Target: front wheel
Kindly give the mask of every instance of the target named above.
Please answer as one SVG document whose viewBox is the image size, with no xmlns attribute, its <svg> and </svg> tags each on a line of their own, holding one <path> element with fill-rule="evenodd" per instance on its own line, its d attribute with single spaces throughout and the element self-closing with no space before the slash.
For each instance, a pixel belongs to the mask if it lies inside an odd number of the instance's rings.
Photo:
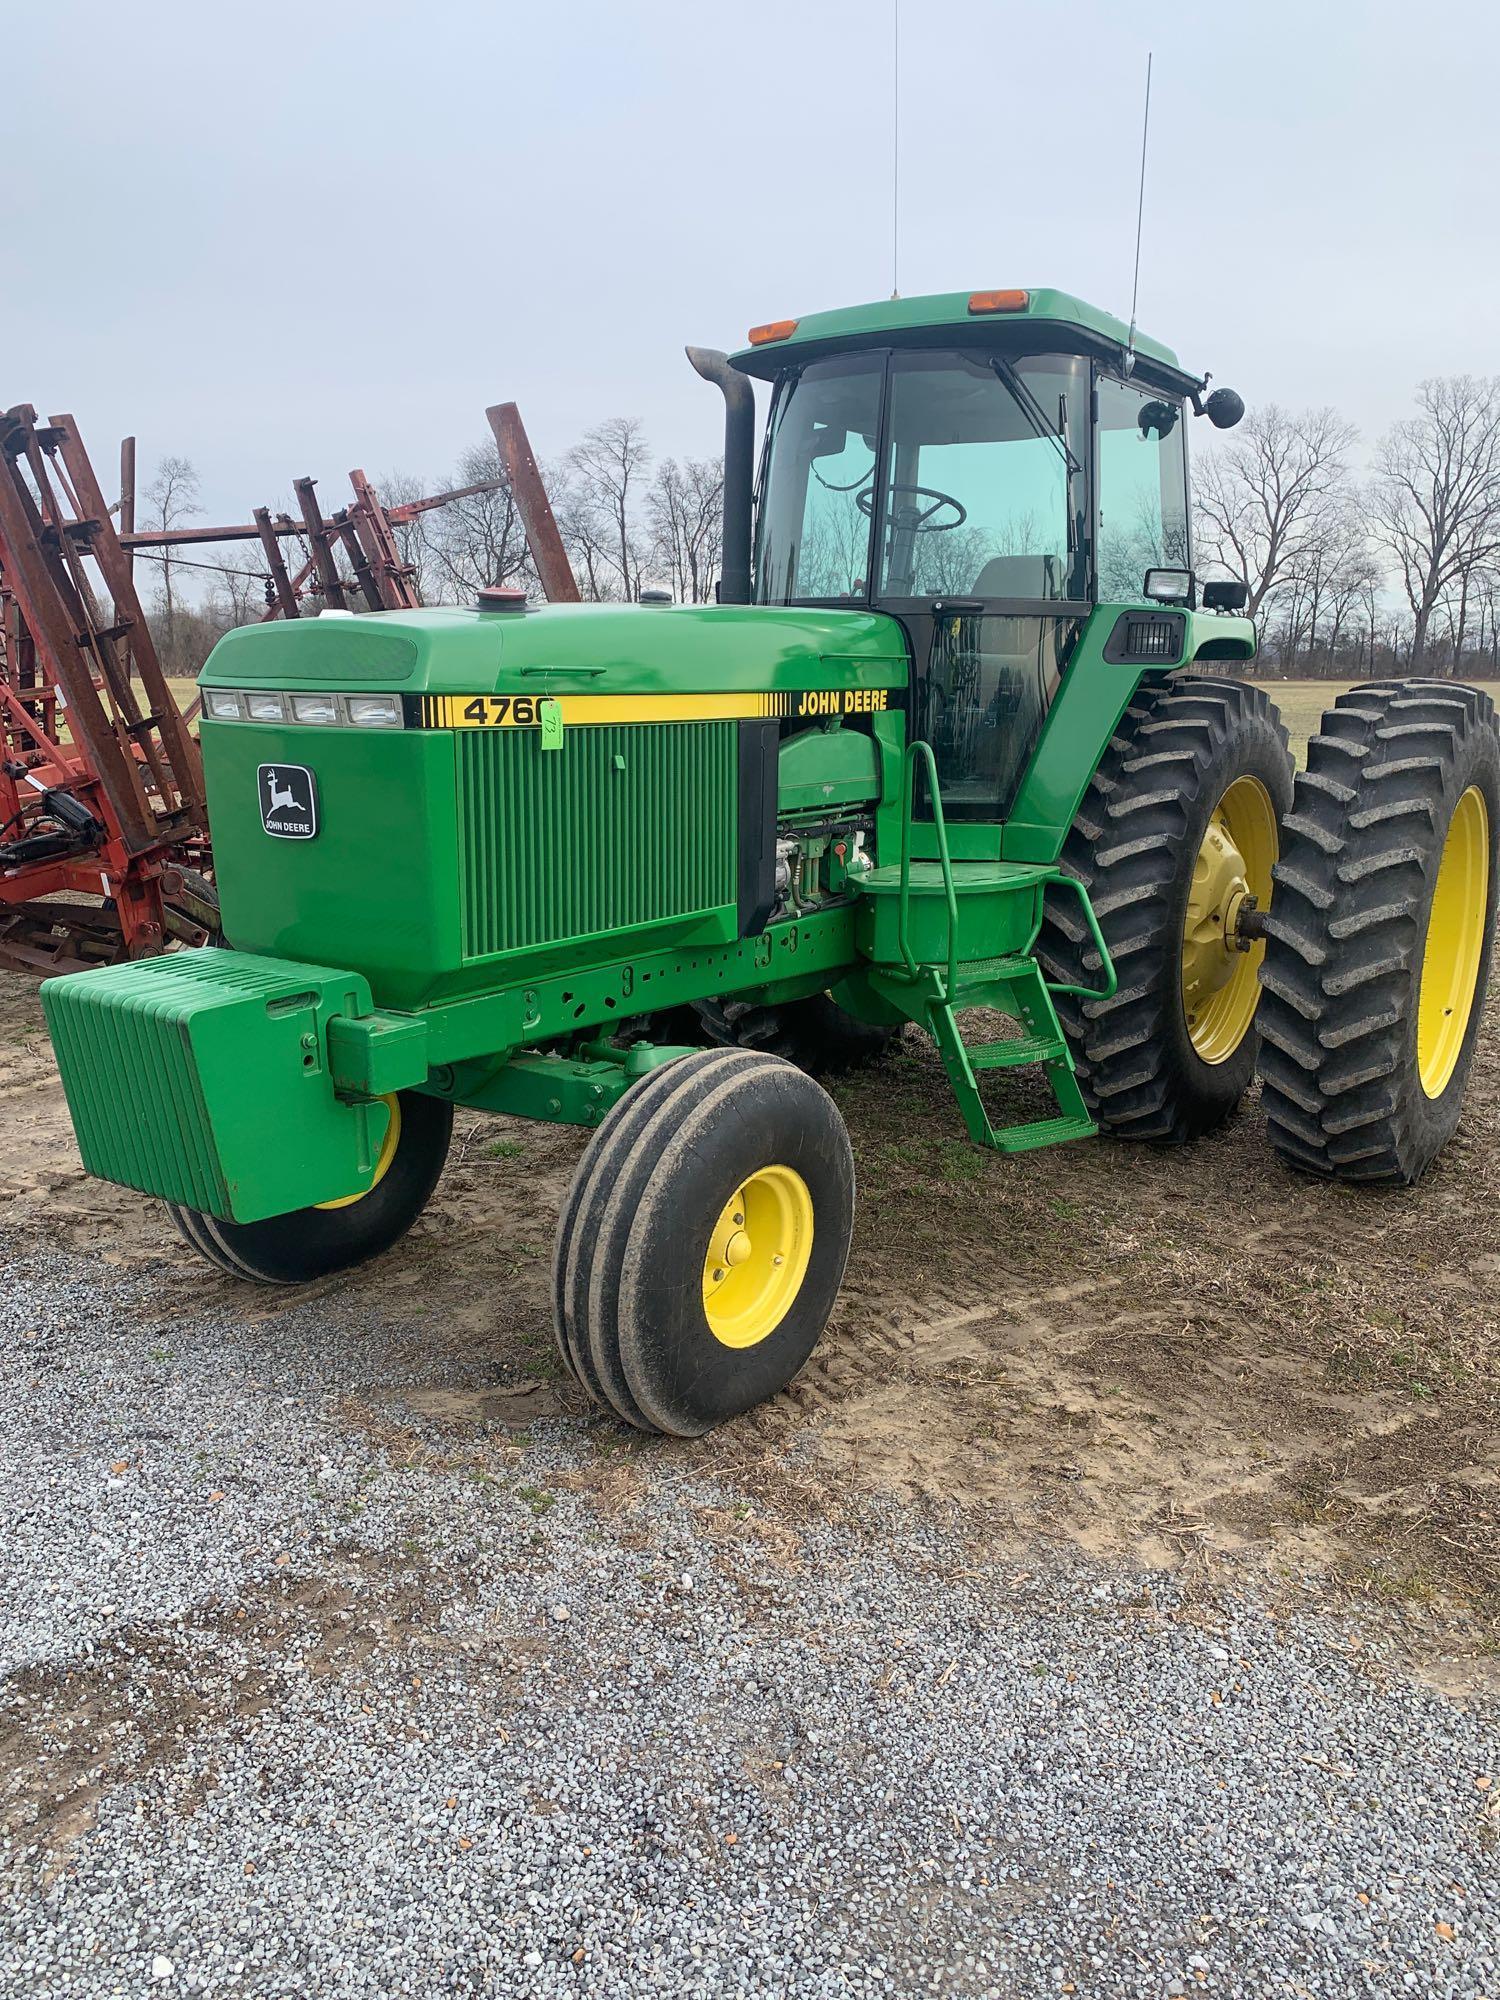
<svg viewBox="0 0 1500 2000">
<path fill-rule="evenodd" d="M 407 1232 L 427 1204 L 446 1161 L 453 1119 L 452 1103 L 408 1090 L 383 1099 L 389 1113 L 371 1186 L 365 1193 L 250 1223 L 231 1223 L 182 1206 L 170 1209 L 179 1230 L 190 1246 L 233 1276 L 266 1284 L 301 1284 L 359 1264 L 387 1250 Z"/>
<path fill-rule="evenodd" d="M 855 1177 L 849 1139 L 837 1109 L 820 1086 L 784 1060 L 742 1051 L 709 1050 L 671 1062 L 627 1095 L 585 1152 L 560 1218 L 554 1265 L 559 1347 L 590 1392 L 640 1429 L 694 1437 L 768 1399 L 795 1377 L 819 1339 L 842 1281 L 852 1233 Z"/>
</svg>

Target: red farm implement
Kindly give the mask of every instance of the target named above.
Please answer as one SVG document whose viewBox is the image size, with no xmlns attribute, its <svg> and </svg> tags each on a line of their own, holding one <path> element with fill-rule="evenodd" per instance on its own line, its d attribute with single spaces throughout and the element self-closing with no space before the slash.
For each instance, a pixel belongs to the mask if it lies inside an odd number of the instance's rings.
<svg viewBox="0 0 1500 2000">
<path fill-rule="evenodd" d="M 162 951 L 170 938 L 201 944 L 213 920 L 212 896 L 194 868 L 203 862 L 207 825 L 199 751 L 160 665 L 118 535 L 71 416 L 40 424 L 32 407 L 21 404 L 0 416 L 0 962 L 49 972 Z"/>
</svg>

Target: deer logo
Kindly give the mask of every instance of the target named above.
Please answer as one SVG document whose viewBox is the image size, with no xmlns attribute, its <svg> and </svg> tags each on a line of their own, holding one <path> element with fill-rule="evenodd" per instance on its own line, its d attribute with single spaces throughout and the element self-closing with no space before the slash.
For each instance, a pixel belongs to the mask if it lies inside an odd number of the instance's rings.
<svg viewBox="0 0 1500 2000">
<path fill-rule="evenodd" d="M 300 812 L 308 810 L 296 798 L 289 786 L 283 787 L 278 785 L 276 772 L 274 768 L 268 771 L 269 798 L 267 804 L 267 812 L 274 813 L 283 807 Z"/>
<path fill-rule="evenodd" d="M 261 765 L 257 771 L 263 830 L 271 836 L 289 839 L 312 839 L 318 831 L 317 794 L 313 772 L 305 766 Z"/>
</svg>

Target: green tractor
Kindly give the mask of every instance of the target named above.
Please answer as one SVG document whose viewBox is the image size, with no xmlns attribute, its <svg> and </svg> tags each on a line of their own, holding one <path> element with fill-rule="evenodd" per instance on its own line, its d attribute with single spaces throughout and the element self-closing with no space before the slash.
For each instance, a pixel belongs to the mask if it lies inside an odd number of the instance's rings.
<svg viewBox="0 0 1500 2000">
<path fill-rule="evenodd" d="M 227 634 L 204 669 L 202 738 L 226 944 L 48 981 L 43 999 L 86 1168 L 168 1201 L 189 1244 L 242 1279 L 295 1285 L 383 1252 L 414 1223 L 441 1173 L 456 1105 L 593 1127 L 556 1233 L 554 1301 L 559 1352 L 591 1395 L 640 1428 L 692 1436 L 772 1395 L 803 1367 L 835 1302 L 850 1248 L 856 1177 L 844 1123 L 812 1073 L 874 1058 L 909 1023 L 933 1037 L 971 1140 L 1006 1153 L 1096 1134 L 1181 1143 L 1222 1125 L 1261 1066 L 1270 1141 L 1294 1167 L 1353 1180 L 1412 1182 L 1455 1128 L 1479 1030 L 1494 931 L 1500 744 L 1490 700 L 1452 682 L 1378 683 L 1339 698 L 1295 782 L 1284 729 L 1265 693 L 1236 676 L 1256 647 L 1240 587 L 1192 578 L 1186 440 L 1189 413 L 1233 424 L 1243 405 L 1107 314 L 1042 289 L 909 298 L 759 327 L 736 356 L 688 350 L 726 402 L 724 553 L 718 604 L 529 607 L 518 593 L 483 591 L 476 606 L 257 625 Z M 1049 1116 L 999 1123 L 981 1085 L 993 1070 L 1030 1070 L 1051 1092 Z M 970 1009 L 1009 1017 L 1002 1039 L 971 1040 Z M 757 478 L 754 379 L 771 386 Z"/>
</svg>

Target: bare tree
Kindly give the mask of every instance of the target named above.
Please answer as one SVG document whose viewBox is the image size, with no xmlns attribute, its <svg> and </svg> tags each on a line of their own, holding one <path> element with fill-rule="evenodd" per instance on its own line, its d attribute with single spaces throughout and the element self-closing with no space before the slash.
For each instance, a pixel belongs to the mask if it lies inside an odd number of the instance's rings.
<svg viewBox="0 0 1500 2000">
<path fill-rule="evenodd" d="M 418 596 L 424 604 L 440 601 L 441 593 L 436 583 L 430 537 L 432 525 L 431 516 L 424 512 L 405 520 L 392 522 L 392 532 L 400 560 L 413 571 Z M 383 503 L 389 509 L 422 499 L 432 490 L 421 477 L 397 471 L 382 474 L 374 483 Z"/>
<path fill-rule="evenodd" d="M 638 512 L 652 455 L 638 420 L 616 416 L 597 425 L 566 455 L 559 524 L 589 596 L 636 599 L 646 552 Z"/>
<path fill-rule="evenodd" d="M 153 527 L 165 533 L 177 528 L 199 511 L 199 479 L 192 462 L 184 457 L 168 456 L 160 460 L 145 495 L 150 511 L 148 517 Z M 171 548 L 164 545 L 160 552 L 160 563 L 166 644 L 169 655 L 174 649 L 176 616 L 173 582 L 173 560 Z"/>
<path fill-rule="evenodd" d="M 1359 433 L 1329 407 L 1292 413 L 1272 404 L 1248 413 L 1232 441 L 1205 457 L 1195 472 L 1196 537 L 1200 558 L 1244 582 L 1248 593 L 1247 613 L 1255 618 L 1276 594 L 1294 584 L 1304 588 L 1319 564 L 1327 565 L 1330 537 L 1338 538 L 1347 507 L 1349 454 Z"/>
<path fill-rule="evenodd" d="M 492 490 L 459 499 L 417 520 L 427 523 L 423 532 L 425 599 L 430 589 L 432 601 L 469 599 L 480 587 L 502 583 L 529 588 L 535 583 L 519 511 L 503 470 L 497 445 L 491 440 L 464 450 L 452 476 L 458 487 L 497 481 Z"/>
<path fill-rule="evenodd" d="M 1396 423 L 1380 441 L 1371 500 L 1371 531 L 1377 542 L 1391 556 L 1412 615 L 1410 665 L 1415 670 L 1425 666 L 1433 617 L 1442 603 L 1456 594 L 1462 608 L 1454 620 L 1454 633 L 1461 643 L 1472 579 L 1492 565 L 1500 551 L 1500 378 L 1463 376 L 1426 379 L 1417 389 L 1418 415 Z"/>
<path fill-rule="evenodd" d="M 696 603 L 710 601 L 719 570 L 722 551 L 723 459 L 677 461 L 670 457 L 661 463 L 647 496 L 646 511 L 653 537 L 652 559 L 664 569 L 679 600 Z"/>
</svg>

